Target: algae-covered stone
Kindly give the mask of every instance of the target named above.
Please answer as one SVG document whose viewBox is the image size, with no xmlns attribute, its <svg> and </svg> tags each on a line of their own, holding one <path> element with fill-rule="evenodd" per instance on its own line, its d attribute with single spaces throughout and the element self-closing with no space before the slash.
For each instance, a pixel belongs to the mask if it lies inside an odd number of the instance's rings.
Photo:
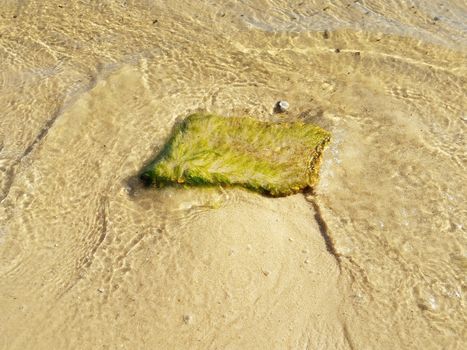
<svg viewBox="0 0 467 350">
<path fill-rule="evenodd" d="M 209 114 L 192 114 L 175 127 L 172 136 L 164 148 L 152 163 L 141 173 L 141 179 L 147 183 L 162 186 L 175 183 L 191 185 L 227 185 L 242 186 L 261 193 L 276 196 L 286 196 L 317 184 L 323 149 L 330 140 L 330 133 L 317 126 L 298 122 L 290 123 L 282 123 L 262 122 L 249 117 L 225 117 Z"/>
</svg>

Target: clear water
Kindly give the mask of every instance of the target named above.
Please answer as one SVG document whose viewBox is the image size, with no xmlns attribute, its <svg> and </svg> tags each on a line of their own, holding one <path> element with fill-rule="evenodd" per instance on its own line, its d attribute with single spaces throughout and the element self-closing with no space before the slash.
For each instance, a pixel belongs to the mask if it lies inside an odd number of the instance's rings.
<svg viewBox="0 0 467 350">
<path fill-rule="evenodd" d="M 465 347 L 466 195 L 466 4 L 461 1 L 260 1 L 174 1 L 166 3 L 143 1 L 69 1 L 65 2 L 3 1 L 0 8 L 0 304 L 0 349 L 97 348 L 347 349 L 461 349 Z M 142 189 L 134 177 L 162 146 L 176 120 L 200 109 L 227 115 L 251 115 L 263 120 L 279 120 L 272 110 L 277 99 L 291 103 L 287 118 L 316 123 L 333 132 L 315 195 L 271 199 L 237 189 Z"/>
</svg>

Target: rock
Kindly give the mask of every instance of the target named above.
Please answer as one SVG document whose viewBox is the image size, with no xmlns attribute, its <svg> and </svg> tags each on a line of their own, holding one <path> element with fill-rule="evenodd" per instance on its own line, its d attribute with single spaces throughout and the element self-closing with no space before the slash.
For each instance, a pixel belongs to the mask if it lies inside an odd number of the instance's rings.
<svg viewBox="0 0 467 350">
<path fill-rule="evenodd" d="M 193 321 L 193 316 L 189 314 L 185 314 L 184 316 L 183 314 L 183 320 L 185 324 L 191 324 Z"/>
<path fill-rule="evenodd" d="M 210 114 L 197 113 L 189 116 L 182 122 L 176 125 L 168 142 L 159 155 L 142 171 L 140 178 L 148 185 L 153 185 L 160 188 L 177 184 L 185 186 L 240 186 L 265 195 L 277 197 L 285 196 L 304 191 L 315 186 L 319 179 L 319 169 L 324 149 L 330 140 L 330 133 L 315 125 L 298 122 L 265 122 L 249 117 L 226 117 Z"/>
<path fill-rule="evenodd" d="M 276 103 L 274 110 L 277 113 L 282 113 L 286 112 L 289 108 L 289 103 L 287 101 L 281 100 Z"/>
</svg>

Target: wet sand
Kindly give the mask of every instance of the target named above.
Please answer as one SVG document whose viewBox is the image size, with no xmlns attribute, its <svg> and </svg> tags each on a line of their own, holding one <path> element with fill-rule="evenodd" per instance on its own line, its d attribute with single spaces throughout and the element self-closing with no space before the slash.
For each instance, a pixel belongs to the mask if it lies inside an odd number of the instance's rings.
<svg viewBox="0 0 467 350">
<path fill-rule="evenodd" d="M 299 4 L 267 0 L 247 4 L 240 2 L 172 2 L 162 6 L 143 1 L 70 2 L 6 1 L 0 8 L 0 277 L 0 349 L 146 349 L 416 349 L 464 349 L 466 342 L 465 288 L 466 254 L 466 79 L 467 45 L 465 23 L 467 8 L 460 0 L 434 4 L 428 1 L 310 2 Z M 331 131 L 334 139 L 325 154 L 320 183 L 313 194 L 270 199 L 241 189 L 148 189 L 141 187 L 135 177 L 164 144 L 176 120 L 198 110 L 228 115 L 251 115 L 263 120 L 299 120 L 315 123 Z M 274 102 L 285 98 L 292 106 L 284 117 L 273 114 Z"/>
</svg>

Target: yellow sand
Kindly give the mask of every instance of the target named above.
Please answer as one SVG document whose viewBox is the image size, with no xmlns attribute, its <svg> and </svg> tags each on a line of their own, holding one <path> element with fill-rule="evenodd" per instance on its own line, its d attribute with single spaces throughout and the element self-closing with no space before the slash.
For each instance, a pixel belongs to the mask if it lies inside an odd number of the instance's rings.
<svg viewBox="0 0 467 350">
<path fill-rule="evenodd" d="M 14 1 L 1 2 L 0 20 L 0 349 L 465 349 L 466 191 L 467 176 L 465 159 L 466 109 L 466 58 L 464 2 L 336 1 L 289 2 L 272 0 L 244 2 L 218 1 Z M 312 198 L 299 194 L 276 200 L 238 189 L 185 190 L 140 188 L 137 174 L 163 146 L 177 120 L 200 110 L 228 116 L 253 115 L 264 121 L 297 121 L 316 124 L 331 132 L 334 139 L 325 153 L 319 183 Z M 279 99 L 290 102 L 288 114 L 273 115 L 273 106 Z"/>
</svg>

